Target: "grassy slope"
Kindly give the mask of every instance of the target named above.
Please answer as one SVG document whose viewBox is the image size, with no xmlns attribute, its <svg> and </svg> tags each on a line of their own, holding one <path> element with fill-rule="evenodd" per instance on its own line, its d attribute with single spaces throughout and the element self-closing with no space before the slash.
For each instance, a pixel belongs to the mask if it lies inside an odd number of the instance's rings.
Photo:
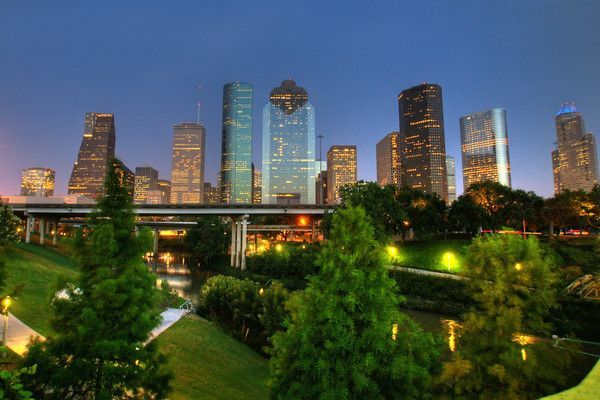
<svg viewBox="0 0 600 400">
<path fill-rule="evenodd" d="M 446 272 L 459 273 L 463 261 L 466 254 L 466 247 L 470 244 L 470 240 L 447 240 L 443 241 L 409 242 L 398 244 L 398 256 L 394 263 L 401 266 L 418 268 Z M 452 253 L 456 258 L 456 264 L 453 259 L 445 262 L 444 255 L 448 252 Z"/>
<path fill-rule="evenodd" d="M 49 324 L 49 318 L 51 314 L 50 305 L 51 298 L 56 289 L 56 284 L 58 279 L 73 281 L 77 278 L 77 267 L 75 262 L 68 257 L 59 253 L 52 249 L 31 244 L 20 243 L 7 251 L 5 259 L 7 272 L 6 290 L 10 291 L 18 286 L 23 285 L 21 290 L 11 309 L 12 313 L 24 322 L 43 335 L 51 334 L 52 330 Z"/>
<path fill-rule="evenodd" d="M 181 320 L 157 338 L 160 347 L 168 356 L 170 365 L 174 373 L 173 391 L 170 396 L 171 400 L 196 399 L 268 399 L 267 381 L 269 376 L 266 360 L 251 349 L 232 338 L 208 322 L 196 316 L 190 315 Z"/>
</svg>

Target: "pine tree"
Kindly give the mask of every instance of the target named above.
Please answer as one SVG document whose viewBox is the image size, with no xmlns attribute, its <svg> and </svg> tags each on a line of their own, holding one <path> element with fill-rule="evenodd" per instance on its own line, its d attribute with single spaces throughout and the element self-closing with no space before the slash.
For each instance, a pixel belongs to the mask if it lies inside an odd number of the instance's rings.
<svg viewBox="0 0 600 400">
<path fill-rule="evenodd" d="M 144 231 L 137 238 L 134 234 L 134 216 L 131 199 L 126 189 L 122 186 L 116 171 L 119 161 L 112 163 L 106 182 L 106 194 L 98 202 L 97 209 L 90 218 L 91 233 L 89 238 L 79 238 L 78 255 L 82 270 L 80 282 L 67 288 L 61 297 L 53 299 L 54 313 L 52 324 L 58 335 L 32 347 L 26 361 L 26 365 L 38 364 L 37 374 L 31 382 L 37 397 L 47 399 L 161 399 L 168 393 L 170 374 L 164 367 L 164 357 L 158 353 L 153 343 L 143 346 L 150 332 L 159 322 L 159 312 L 157 305 L 159 297 L 154 278 L 142 261 L 142 255 L 149 243 L 149 234 Z"/>
<path fill-rule="evenodd" d="M 438 355 L 433 337 L 424 333 L 407 317 L 398 311 L 399 298 L 395 290 L 395 284 L 384 267 L 383 250 L 374 238 L 374 233 L 363 208 L 350 208 L 334 213 L 330 237 L 317 260 L 322 269 L 319 274 L 311 278 L 306 290 L 295 295 L 287 305 L 292 316 L 286 331 L 275 334 L 272 362 L 272 399 L 426 399 L 431 382 L 430 373 Z"/>
<path fill-rule="evenodd" d="M 500 235 L 476 238 L 470 247 L 464 273 L 468 277 L 467 286 L 476 306 L 463 316 L 463 320 L 455 338 L 455 349 L 450 360 L 444 363 L 438 389 L 449 399 L 534 399 L 554 391 L 564 383 L 566 370 L 569 360 L 568 354 L 552 348 L 546 339 L 551 334 L 551 328 L 544 318 L 551 307 L 555 305 L 556 293 L 554 286 L 553 257 L 545 252 L 534 237 L 527 240 L 515 236 Z"/>
</svg>

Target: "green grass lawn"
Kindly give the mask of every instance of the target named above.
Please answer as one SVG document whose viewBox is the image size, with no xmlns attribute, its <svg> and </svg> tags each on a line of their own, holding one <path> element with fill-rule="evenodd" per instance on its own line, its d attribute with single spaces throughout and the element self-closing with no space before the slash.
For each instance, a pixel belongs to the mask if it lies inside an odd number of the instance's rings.
<svg viewBox="0 0 600 400">
<path fill-rule="evenodd" d="M 57 280 L 76 281 L 78 273 L 76 263 L 70 258 L 50 248 L 31 244 L 19 243 L 6 251 L 5 258 L 7 275 L 6 290 L 10 292 L 16 287 L 23 286 L 10 309 L 12 313 L 41 334 L 47 336 L 53 332 L 49 324 L 51 312 L 50 301 L 56 289 Z"/>
<path fill-rule="evenodd" d="M 393 261 L 394 265 L 446 272 L 456 273 L 460 273 L 461 267 L 464 261 L 466 254 L 466 247 L 470 244 L 470 240 L 439 240 L 435 241 L 415 242 L 400 243 L 396 246 L 399 252 Z"/>
<path fill-rule="evenodd" d="M 269 376 L 267 361 L 253 350 L 234 339 L 210 323 L 197 316 L 189 315 L 178 322 L 157 338 L 161 350 L 167 354 L 170 366 L 174 374 L 173 390 L 169 398 L 173 400 L 194 399 L 221 399 L 225 400 L 250 399 L 268 399 L 267 383 Z"/>
</svg>

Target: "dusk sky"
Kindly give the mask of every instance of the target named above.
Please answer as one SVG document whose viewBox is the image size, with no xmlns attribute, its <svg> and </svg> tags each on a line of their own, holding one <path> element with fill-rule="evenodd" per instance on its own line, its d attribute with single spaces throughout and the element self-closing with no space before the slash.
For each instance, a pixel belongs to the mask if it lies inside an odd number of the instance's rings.
<svg viewBox="0 0 600 400">
<path fill-rule="evenodd" d="M 254 161 L 260 166 L 261 112 L 271 89 L 290 77 L 307 90 L 316 111 L 316 132 L 324 135 L 323 154 L 333 144 L 357 144 L 359 179 L 376 180 L 375 144 L 388 133 L 399 128 L 397 96 L 403 89 L 428 81 L 443 87 L 446 151 L 457 158 L 457 189 L 462 192 L 459 116 L 496 107 L 506 108 L 513 187 L 531 190 L 545 196 L 552 195 L 551 151 L 555 140 L 554 116 L 564 101 L 574 101 L 582 113 L 588 130 L 600 137 L 600 1 L 332 1 L 14 1 L 0 0 L 0 194 L 18 194 L 21 168 L 44 165 L 56 170 L 56 194 L 64 194 L 83 134 L 84 114 L 91 111 L 115 113 L 118 156 L 131 168 L 148 164 L 159 170 L 160 177 L 170 179 L 172 124 L 196 120 L 196 103 L 202 102 L 200 119 L 207 129 L 206 180 L 215 183 L 220 163 L 223 84 L 234 80 L 254 83 Z"/>
</svg>

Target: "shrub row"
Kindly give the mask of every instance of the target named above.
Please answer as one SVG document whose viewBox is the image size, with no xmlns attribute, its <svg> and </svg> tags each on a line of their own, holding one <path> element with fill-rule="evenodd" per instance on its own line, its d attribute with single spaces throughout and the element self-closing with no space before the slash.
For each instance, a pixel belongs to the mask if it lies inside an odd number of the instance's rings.
<svg viewBox="0 0 600 400">
<path fill-rule="evenodd" d="M 298 245 L 290 243 L 281 244 L 281 250 L 277 251 L 274 247 L 261 254 L 252 256 L 247 258 L 247 270 L 252 273 L 260 275 L 268 276 L 274 279 L 292 279 L 305 281 L 308 276 L 318 273 L 318 268 L 315 263 L 319 249 L 319 244 L 310 244 Z"/>
<path fill-rule="evenodd" d="M 242 280 L 231 276 L 219 275 L 208 279 L 201 289 L 198 304 L 198 313 L 212 320 L 233 336 L 257 350 L 264 353 L 271 344 L 270 339 L 275 332 L 283 329 L 283 322 L 287 315 L 284 306 L 289 296 L 288 291 L 275 281 L 264 287 L 258 283 L 247 279 Z"/>
</svg>

